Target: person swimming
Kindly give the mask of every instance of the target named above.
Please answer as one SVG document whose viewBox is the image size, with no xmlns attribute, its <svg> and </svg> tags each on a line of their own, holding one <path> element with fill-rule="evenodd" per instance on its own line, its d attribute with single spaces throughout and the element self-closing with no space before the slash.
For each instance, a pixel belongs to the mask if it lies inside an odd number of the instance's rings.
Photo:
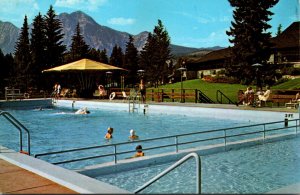
<svg viewBox="0 0 300 195">
<path fill-rule="evenodd" d="M 107 132 L 104 138 L 106 139 L 110 139 L 114 137 L 112 135 L 113 133 L 113 128 L 112 127 L 108 127 Z"/>
<path fill-rule="evenodd" d="M 143 146 L 140 145 L 136 146 L 136 152 L 134 156 L 132 156 L 132 158 L 141 157 L 145 155 L 143 151 L 142 152 L 142 147 Z"/>
<path fill-rule="evenodd" d="M 134 139 L 138 139 L 140 137 L 136 135 L 134 130 L 132 129 L 131 128 L 130 133 L 129 139 L 134 140 Z"/>
<path fill-rule="evenodd" d="M 84 108 L 81 108 L 74 113 L 77 114 L 88 114 L 91 112 L 87 110 L 87 107 Z"/>
</svg>

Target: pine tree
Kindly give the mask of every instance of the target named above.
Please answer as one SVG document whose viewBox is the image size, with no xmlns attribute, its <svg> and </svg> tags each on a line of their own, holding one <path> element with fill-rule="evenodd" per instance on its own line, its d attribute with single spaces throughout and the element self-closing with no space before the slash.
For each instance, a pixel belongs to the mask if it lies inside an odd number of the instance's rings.
<svg viewBox="0 0 300 195">
<path fill-rule="evenodd" d="M 277 26 L 277 31 L 276 36 L 280 35 L 282 32 L 282 25 L 280 23 L 278 27 Z"/>
<path fill-rule="evenodd" d="M 31 54 L 32 58 L 31 73 L 32 71 L 34 81 L 39 85 L 39 88 L 43 86 L 43 83 L 41 79 L 41 74 L 42 70 L 46 69 L 45 59 L 46 55 L 45 50 L 46 49 L 45 44 L 46 40 L 45 31 L 45 25 L 44 20 L 41 14 L 40 13 L 34 18 L 33 23 L 33 27 L 31 33 L 31 40 L 30 38 L 31 46 Z"/>
<path fill-rule="evenodd" d="M 274 72 L 273 70 L 267 62 L 269 58 L 270 54 L 270 49 L 271 45 L 270 43 L 271 33 L 266 31 L 271 27 L 268 22 L 273 13 L 268 10 L 273 7 L 279 0 L 267 0 L 263 1 L 259 0 L 229 0 L 230 4 L 234 8 L 233 15 L 234 21 L 231 22 L 230 30 L 226 32 L 231 38 L 229 41 L 234 44 L 232 48 L 232 56 L 231 63 L 226 66 L 226 68 L 230 75 L 235 77 L 242 81 L 245 84 L 250 84 L 254 80 L 255 76 L 255 70 L 252 66 L 253 64 L 258 63 L 263 64 L 262 70 L 264 75 L 271 76 Z"/>
<path fill-rule="evenodd" d="M 14 71 L 20 84 L 25 84 L 25 86 L 19 86 L 24 90 L 25 90 L 29 84 L 29 70 L 31 62 L 30 51 L 30 46 L 28 28 L 27 16 L 25 15 L 23 26 L 22 26 L 20 34 L 16 44 L 15 51 L 15 60 L 16 66 Z M 24 83 L 24 78 L 25 78 L 25 82 Z"/>
<path fill-rule="evenodd" d="M 5 56 L 0 48 L 0 66 L 1 70 L 0 75 L 0 88 L 3 89 L 6 87 L 11 85 L 11 80 L 10 78 L 13 74 L 14 60 L 12 54 L 6 54 Z"/>
<path fill-rule="evenodd" d="M 122 51 L 122 48 L 116 45 L 113 48 L 110 58 L 109 62 L 110 62 L 111 65 L 119 67 L 123 67 L 123 63 L 124 55 Z"/>
<path fill-rule="evenodd" d="M 103 63 L 108 64 L 108 58 L 106 49 L 104 49 L 100 51 L 99 61 Z"/>
<path fill-rule="evenodd" d="M 62 32 L 62 25 L 59 19 L 56 18 L 56 15 L 54 10 L 53 9 L 52 5 L 51 5 L 45 17 L 45 21 L 46 39 L 46 53 L 47 55 L 45 59 L 46 64 L 48 68 L 54 67 L 55 66 L 60 65 L 63 59 L 63 55 L 66 49 L 66 46 L 64 45 L 62 40 L 64 35 Z"/>
<path fill-rule="evenodd" d="M 168 33 L 163 25 L 161 20 L 158 20 L 158 25 L 154 27 L 153 33 L 149 33 L 148 37 L 147 42 L 141 52 L 140 64 L 142 69 L 146 70 L 146 75 L 149 80 L 157 86 L 160 82 L 165 84 L 165 80 L 167 77 L 167 66 L 166 61 L 170 59 L 171 58 L 170 45 L 170 39 Z"/>
<path fill-rule="evenodd" d="M 72 38 L 71 51 L 72 60 L 75 61 L 83 58 L 87 58 L 88 56 L 89 50 L 89 46 L 85 43 L 84 38 L 81 34 L 80 32 L 80 28 L 79 23 L 77 23 L 76 30 Z"/>
<path fill-rule="evenodd" d="M 137 78 L 138 62 L 138 51 L 136 47 L 134 45 L 134 40 L 132 36 L 130 35 L 129 34 L 129 39 L 127 43 L 126 42 L 126 47 L 124 61 L 124 68 L 128 70 L 129 71 L 127 76 L 126 77 L 125 83 L 132 84 L 136 84 L 134 83 L 138 82 L 136 78 Z"/>
</svg>

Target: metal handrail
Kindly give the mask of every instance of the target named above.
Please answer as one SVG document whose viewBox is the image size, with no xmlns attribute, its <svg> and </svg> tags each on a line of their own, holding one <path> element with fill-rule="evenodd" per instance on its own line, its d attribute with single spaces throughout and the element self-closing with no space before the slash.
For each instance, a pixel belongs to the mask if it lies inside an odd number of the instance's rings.
<svg viewBox="0 0 300 195">
<path fill-rule="evenodd" d="M 174 145 L 176 153 L 178 153 L 178 146 L 201 142 L 208 141 L 223 139 L 224 141 L 225 151 L 227 145 L 231 143 L 227 138 L 249 135 L 254 134 L 263 133 L 263 142 L 266 138 L 266 132 L 274 131 L 292 128 L 296 128 L 296 135 L 298 132 L 298 128 L 300 125 L 300 119 L 292 119 L 294 120 L 289 120 L 290 122 L 295 121 L 296 125 L 293 126 L 289 125 L 288 127 L 280 128 L 266 129 L 266 125 L 278 124 L 283 123 L 283 121 L 273 122 L 258 124 L 242 126 L 221 129 L 204 131 L 200 132 L 187 133 L 183 134 L 153 138 L 143 140 L 139 140 L 123 142 L 114 144 L 102 145 L 88 147 L 71 149 L 67 150 L 60 151 L 35 154 L 34 157 L 46 156 L 56 154 L 60 154 L 65 153 L 85 150 L 92 149 L 112 147 L 114 148 L 114 152 L 108 154 L 96 156 L 86 157 L 77 159 L 58 162 L 52 164 L 60 164 L 73 162 L 97 158 L 112 156 L 114 157 L 114 162 L 117 163 L 117 156 L 122 154 L 126 154 L 135 152 L 135 150 L 120 152 L 117 151 L 117 146 L 135 143 L 154 141 L 174 138 L 176 142 L 172 144 L 162 145 L 156 146 L 143 149 L 144 150 L 151 150 L 160 148 L 173 147 Z M 182 142 L 178 142 L 178 138 L 181 137 L 200 134 L 214 133 L 217 132 L 223 132 L 223 135 L 216 136 L 204 139 Z M 234 134 L 230 134 L 226 131 L 230 130 L 235 131 L 238 129 L 241 129 L 249 127 L 255 127 L 258 126 L 262 126 L 263 130 L 259 130 Z"/>
<path fill-rule="evenodd" d="M 1 115 L 6 119 L 19 130 L 20 140 L 20 151 L 23 151 L 23 147 L 22 132 L 22 128 L 27 134 L 27 148 L 29 156 L 30 154 L 30 133 L 28 129 L 14 117 L 8 112 L 4 111 L 0 111 L 0 117 Z"/>
<path fill-rule="evenodd" d="M 221 97 L 225 97 L 228 101 L 228 103 L 235 104 L 232 100 L 227 97 L 224 93 L 219 90 L 217 90 L 216 94 L 216 98 L 219 104 L 220 102 L 222 105 L 223 101 L 222 102 L 223 98 Z M 219 94 L 222 94 L 220 96 L 221 100 L 219 100 Z"/>
<path fill-rule="evenodd" d="M 201 194 L 201 159 L 197 153 L 193 152 L 194 153 L 190 153 L 182 158 L 172 165 L 156 176 L 134 191 L 135 194 L 138 193 L 146 188 L 156 181 L 170 172 L 185 162 L 191 158 L 195 158 L 196 162 L 196 192 L 197 194 Z"/>
<path fill-rule="evenodd" d="M 198 100 L 201 100 L 199 101 L 203 100 L 205 101 L 201 103 L 216 103 L 212 100 L 205 94 L 200 90 L 196 90 L 198 91 Z"/>
</svg>

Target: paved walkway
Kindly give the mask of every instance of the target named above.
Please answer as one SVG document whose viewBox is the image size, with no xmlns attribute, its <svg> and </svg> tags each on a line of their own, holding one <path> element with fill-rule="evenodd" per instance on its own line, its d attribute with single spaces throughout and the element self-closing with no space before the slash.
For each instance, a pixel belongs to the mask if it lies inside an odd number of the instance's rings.
<svg viewBox="0 0 300 195">
<path fill-rule="evenodd" d="M 0 193 L 7 194 L 78 194 L 78 193 L 58 184 L 51 181 L 31 172 L 10 163 L 0 158 Z"/>
</svg>

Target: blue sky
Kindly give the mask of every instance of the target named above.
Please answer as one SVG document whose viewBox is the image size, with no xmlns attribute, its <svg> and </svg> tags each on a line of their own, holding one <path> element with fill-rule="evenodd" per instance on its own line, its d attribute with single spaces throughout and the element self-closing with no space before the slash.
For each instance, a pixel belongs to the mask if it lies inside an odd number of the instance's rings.
<svg viewBox="0 0 300 195">
<path fill-rule="evenodd" d="M 24 17 L 26 13 L 30 24 L 39 11 L 43 16 L 48 10 L 50 5 L 53 5 L 55 12 L 59 14 L 64 12 L 69 13 L 80 10 L 91 16 L 99 24 L 110 27 L 116 30 L 127 32 L 135 35 L 143 31 L 147 31 L 152 32 L 159 18 L 161 19 L 168 32 L 171 39 L 171 43 L 183 46 L 201 48 L 199 47 L 229 46 L 228 36 L 224 32 L 229 29 L 232 18 L 232 9 L 227 0 L 0 0 L 0 20 L 12 22 L 15 26 L 22 27 Z M 282 23 L 283 29 L 287 28 L 292 22 L 300 20 L 299 12 L 299 6 L 300 0 L 280 0 L 278 4 L 270 10 L 275 13 L 270 22 L 272 26 L 271 32 L 274 36 L 278 26 Z"/>
</svg>

